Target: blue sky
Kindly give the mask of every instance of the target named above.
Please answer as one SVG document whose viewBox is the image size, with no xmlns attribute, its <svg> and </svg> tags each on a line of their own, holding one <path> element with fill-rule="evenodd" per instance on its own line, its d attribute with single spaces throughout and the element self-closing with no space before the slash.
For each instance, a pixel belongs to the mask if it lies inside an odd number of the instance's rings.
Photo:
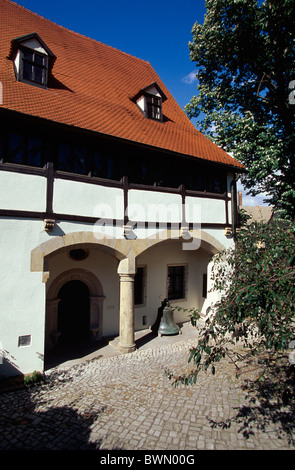
<svg viewBox="0 0 295 470">
<path fill-rule="evenodd" d="M 192 83 L 187 78 L 195 69 L 195 64 L 190 61 L 188 44 L 192 39 L 191 29 L 196 21 L 203 22 L 205 11 L 205 0 L 187 0 L 183 2 L 176 0 L 150 0 L 146 2 L 141 2 L 137 0 L 58 0 L 51 0 L 45 3 L 38 0 L 16 0 L 17 3 L 63 26 L 150 62 L 153 67 L 182 108 L 189 102 L 196 90 L 196 82 Z"/>
<path fill-rule="evenodd" d="M 196 80 L 194 80 L 195 64 L 190 61 L 188 44 L 192 39 L 191 31 L 195 22 L 203 23 L 205 11 L 205 0 L 187 0 L 182 2 L 178 0 L 150 0 L 146 2 L 141 2 L 137 0 L 51 0 L 45 3 L 38 0 L 16 0 L 17 3 L 40 15 L 65 27 L 119 49 L 149 62 L 182 108 L 187 104 L 196 92 Z M 244 205 L 262 204 L 262 198 L 252 198 L 243 194 L 243 201 Z"/>
</svg>

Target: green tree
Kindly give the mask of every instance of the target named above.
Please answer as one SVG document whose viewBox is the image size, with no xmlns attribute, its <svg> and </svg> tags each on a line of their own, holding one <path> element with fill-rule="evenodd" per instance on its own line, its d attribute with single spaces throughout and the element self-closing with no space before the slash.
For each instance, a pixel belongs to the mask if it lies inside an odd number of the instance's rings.
<svg viewBox="0 0 295 470">
<path fill-rule="evenodd" d="M 283 217 L 295 219 L 295 170 L 294 159 L 295 137 L 295 105 L 294 101 L 295 73 L 295 0 L 205 0 L 207 10 L 203 25 L 196 23 L 193 28 L 193 41 L 189 44 L 191 60 L 197 64 L 198 93 L 186 107 L 187 116 L 197 118 L 199 129 L 245 165 L 249 173 L 242 177 L 242 182 L 252 196 L 262 192 L 266 193 L 269 202 Z"/>
<path fill-rule="evenodd" d="M 295 337 L 295 224 L 287 220 L 273 221 L 268 224 L 255 222 L 242 228 L 239 234 L 236 249 L 228 249 L 215 256 L 212 276 L 214 289 L 222 293 L 221 300 L 215 304 L 203 327 L 199 329 L 198 344 L 191 349 L 189 360 L 193 365 L 192 371 L 182 376 L 170 375 L 176 385 L 180 383 L 188 384 L 195 383 L 200 372 L 210 370 L 214 373 L 217 364 L 221 359 L 226 358 L 235 364 L 238 376 L 250 357 L 259 357 L 263 354 L 262 372 L 270 368 L 270 363 L 281 354 L 285 354 Z M 191 311 L 191 320 L 194 326 L 200 317 L 196 310 Z"/>
</svg>

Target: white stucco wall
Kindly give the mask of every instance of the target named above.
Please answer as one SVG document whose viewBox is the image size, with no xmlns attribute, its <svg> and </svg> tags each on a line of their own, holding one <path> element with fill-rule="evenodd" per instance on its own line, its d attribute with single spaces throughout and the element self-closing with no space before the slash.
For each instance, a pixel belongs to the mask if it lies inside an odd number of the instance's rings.
<svg viewBox="0 0 295 470">
<path fill-rule="evenodd" d="M 181 222 L 182 218 L 182 200 L 180 195 L 176 194 L 163 193 L 141 190 L 130 190 L 128 193 L 128 215 L 131 220 L 142 222 Z"/>
<path fill-rule="evenodd" d="M 1 209 L 25 210 L 30 211 L 45 211 L 46 205 L 46 178 L 41 176 L 24 174 L 5 171 L 1 171 L 0 174 L 0 205 Z"/>
<path fill-rule="evenodd" d="M 226 204 L 224 200 L 208 198 L 186 197 L 186 202 L 185 206 L 186 218 L 187 222 L 194 223 L 198 222 L 203 223 L 226 223 Z"/>
<path fill-rule="evenodd" d="M 124 207 L 123 190 L 119 188 L 114 188 L 101 186 L 79 182 L 59 179 L 55 179 L 54 184 L 54 195 L 53 210 L 58 213 L 67 214 L 88 216 L 92 217 L 113 218 L 124 218 Z"/>
<path fill-rule="evenodd" d="M 42 221 L 32 220 L 0 218 L 0 245 L 1 259 L 0 282 L 0 343 L 5 356 L 0 364 L 0 378 L 6 375 L 17 375 L 18 371 L 22 373 L 27 373 L 37 370 L 43 370 L 44 324 L 45 286 L 42 282 L 42 272 L 31 272 L 31 250 L 39 244 L 39 234 L 42 229 Z M 24 335 L 31 335 L 31 346 L 18 347 L 19 337 Z"/>
</svg>

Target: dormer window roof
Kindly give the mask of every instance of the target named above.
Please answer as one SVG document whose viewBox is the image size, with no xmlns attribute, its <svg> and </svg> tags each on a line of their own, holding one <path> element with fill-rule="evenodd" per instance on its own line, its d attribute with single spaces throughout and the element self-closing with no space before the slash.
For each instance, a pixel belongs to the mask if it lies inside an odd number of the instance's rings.
<svg viewBox="0 0 295 470">
<path fill-rule="evenodd" d="M 47 88 L 49 75 L 55 59 L 54 55 L 48 47 L 36 33 L 33 33 L 28 35 L 17 38 L 13 40 L 12 45 L 11 58 L 13 59 L 16 78 L 18 81 Z"/>
<path fill-rule="evenodd" d="M 157 84 L 158 83 L 154 83 L 139 91 L 140 92 L 133 98 L 139 108 L 142 112 L 147 118 L 159 121 L 163 121 L 162 103 L 168 98 L 166 96 L 161 89 Z"/>
</svg>

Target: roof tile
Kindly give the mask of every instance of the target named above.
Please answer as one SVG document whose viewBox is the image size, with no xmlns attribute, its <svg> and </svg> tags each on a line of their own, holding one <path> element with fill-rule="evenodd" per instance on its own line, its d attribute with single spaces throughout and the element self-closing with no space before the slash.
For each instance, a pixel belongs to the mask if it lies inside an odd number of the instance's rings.
<svg viewBox="0 0 295 470">
<path fill-rule="evenodd" d="M 1 31 L 0 36 L 0 61 L 1 79 L 3 86 L 3 108 L 100 133 L 178 153 L 242 169 L 242 165 L 200 133 L 195 128 L 149 63 L 126 53 L 58 25 L 8 0 L 0 0 Z M 56 57 L 52 72 L 55 81 L 49 89 L 43 89 L 16 81 L 12 61 L 8 58 L 11 48 L 11 40 L 34 32 L 38 34 Z M 146 119 L 132 99 L 139 91 L 156 82 L 168 98 L 163 103 L 164 123 Z"/>
</svg>

